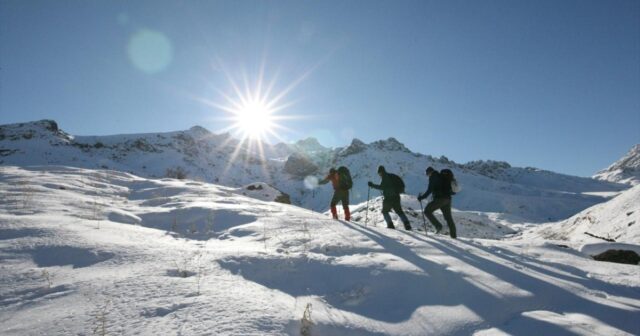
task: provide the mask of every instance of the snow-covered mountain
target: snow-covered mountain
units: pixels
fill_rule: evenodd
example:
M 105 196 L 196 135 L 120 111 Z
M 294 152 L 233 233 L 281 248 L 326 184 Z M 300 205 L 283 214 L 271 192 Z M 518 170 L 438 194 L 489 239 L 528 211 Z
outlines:
M 423 232 L 386 229 L 375 215 L 380 198 L 372 198 L 368 215 L 366 203 L 354 205 L 354 217 L 369 216 L 366 224 L 338 221 L 303 208 L 244 196 L 245 188 L 233 188 L 189 180 L 148 179 L 121 172 L 53 166 L 31 167 L 0 166 L 0 334 L 8 336 L 48 335 L 390 335 L 640 335 L 640 267 L 597 261 L 571 247 L 543 241 L 491 240 L 467 237 L 478 232 L 500 234 L 500 216 L 463 212 L 453 214 L 462 221 L 459 240 Z M 421 226 L 421 217 L 410 214 L 415 230 Z M 416 201 L 406 198 L 407 207 L 416 208 Z
M 631 150 L 622 158 L 607 168 L 595 174 L 593 177 L 600 180 L 603 180 L 634 185 L 640 184 L 640 143 L 631 148 Z
M 611 200 L 587 209 L 564 221 L 542 225 L 523 235 L 528 238 L 531 234 L 545 239 L 564 240 L 579 242 L 596 242 L 605 240 L 640 245 L 640 184 L 623 192 Z
M 416 195 L 426 189 L 427 179 L 424 173 L 426 167 L 432 166 L 438 169 L 451 168 L 464 188 L 455 198 L 454 207 L 461 210 L 497 213 L 521 217 L 523 221 L 536 222 L 565 219 L 588 207 L 606 200 L 608 196 L 628 187 L 621 184 L 565 175 L 532 168 L 515 168 L 504 162 L 488 161 L 476 161 L 461 165 L 442 157 L 438 158 L 413 152 L 393 138 L 367 144 L 355 138 L 349 146 L 338 148 L 325 148 L 312 137 L 293 144 L 261 144 L 241 143 L 227 134 L 217 135 L 197 126 L 185 131 L 161 133 L 101 136 L 72 136 L 59 129 L 55 121 L 42 121 L 0 126 L 0 164 L 21 166 L 38 165 L 62 165 L 96 169 L 109 169 L 132 173 L 145 177 L 164 177 L 169 172 L 181 171 L 191 179 L 215 183 L 232 187 L 240 187 L 261 181 L 290 196 L 291 202 L 313 210 L 326 210 L 332 193 L 330 186 L 317 186 L 317 179 L 322 178 L 332 166 L 347 165 L 355 179 L 350 201 L 357 204 L 377 195 L 377 191 L 367 189 L 367 181 L 378 181 L 377 166 L 384 165 L 388 170 L 404 177 L 408 195 Z

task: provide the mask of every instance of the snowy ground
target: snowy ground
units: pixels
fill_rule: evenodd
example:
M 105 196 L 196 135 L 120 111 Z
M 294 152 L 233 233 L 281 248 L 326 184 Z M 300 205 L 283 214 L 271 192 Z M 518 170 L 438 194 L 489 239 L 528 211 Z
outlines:
M 375 199 L 368 205 L 353 206 L 355 223 L 331 220 L 328 216 L 297 207 L 246 197 L 237 189 L 189 181 L 143 179 L 123 173 L 60 167 L 22 168 L 2 166 L 0 176 L 0 335 L 90 335 L 95 334 L 154 335 L 343 335 L 640 335 L 640 267 L 595 261 L 572 246 L 550 241 L 494 240 L 473 237 L 499 238 L 512 233 L 513 221 L 498 214 L 455 212 L 461 238 L 455 241 L 446 236 L 385 229 Z M 423 223 L 417 211 L 407 210 L 416 230 Z M 419 209 L 419 204 L 408 196 L 404 201 L 406 208 Z
M 614 198 L 606 202 L 591 207 L 563 221 L 538 226 L 524 233 L 523 238 L 528 239 L 559 239 L 582 243 L 600 243 L 606 240 L 622 243 L 640 244 L 640 184 L 628 189 Z

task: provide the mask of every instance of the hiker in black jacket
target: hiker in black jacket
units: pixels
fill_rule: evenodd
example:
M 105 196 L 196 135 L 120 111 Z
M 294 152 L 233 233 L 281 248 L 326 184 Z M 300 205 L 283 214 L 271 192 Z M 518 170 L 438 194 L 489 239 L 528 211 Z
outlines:
M 427 198 L 431 193 L 433 196 L 433 200 L 429 202 L 424 210 L 425 215 L 436 229 L 436 233 L 440 232 L 442 228 L 442 224 L 437 219 L 434 215 L 433 212 L 439 209 L 441 210 L 449 228 L 450 237 L 457 238 L 456 227 L 451 214 L 451 199 L 452 193 L 450 180 L 448 181 L 437 171 L 433 167 L 428 167 L 425 172 L 429 178 L 429 183 L 427 191 L 423 194 L 418 195 L 418 200 L 421 201 Z
M 399 188 L 393 180 L 392 174 L 387 173 L 383 166 L 378 166 L 378 174 L 381 178 L 381 183 L 377 185 L 369 181 L 368 186 L 375 189 L 382 190 L 383 194 L 383 200 L 382 213 L 388 228 L 395 229 L 394 225 L 389 214 L 390 210 L 393 209 L 402 221 L 406 230 L 410 230 L 412 229 L 408 219 L 401 208 L 400 197 L 401 190 Z

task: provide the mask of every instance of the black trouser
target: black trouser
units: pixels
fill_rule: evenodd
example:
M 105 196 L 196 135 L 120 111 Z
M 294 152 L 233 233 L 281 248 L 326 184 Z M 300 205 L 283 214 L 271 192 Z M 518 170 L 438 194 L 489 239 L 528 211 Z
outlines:
M 427 205 L 424 211 L 425 214 L 429 220 L 435 227 L 438 231 L 442 229 L 442 225 L 437 219 L 434 215 L 433 212 L 439 209 L 441 210 L 449 228 L 450 235 L 453 239 L 457 237 L 456 231 L 456 227 L 451 214 L 451 198 L 435 198 L 429 203 Z
M 400 201 L 400 197 L 398 196 L 396 197 L 385 197 L 383 201 L 382 212 L 384 218 L 387 224 L 387 228 L 395 228 L 395 227 L 388 212 L 393 209 L 402 221 L 406 230 L 412 230 L 408 219 L 403 211 L 401 207 Z

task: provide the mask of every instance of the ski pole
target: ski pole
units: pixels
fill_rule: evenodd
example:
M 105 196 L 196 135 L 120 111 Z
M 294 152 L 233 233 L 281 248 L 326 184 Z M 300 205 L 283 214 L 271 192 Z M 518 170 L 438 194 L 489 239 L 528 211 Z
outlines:
M 425 216 L 424 211 L 423 205 L 421 200 L 419 200 L 421 208 L 421 210 L 423 221 L 423 226 L 425 231 L 425 235 L 427 235 L 427 229 Z
M 365 227 L 367 227 L 368 221 L 369 202 L 370 194 L 370 187 L 368 187 L 367 200 L 366 206 L 365 221 Z

